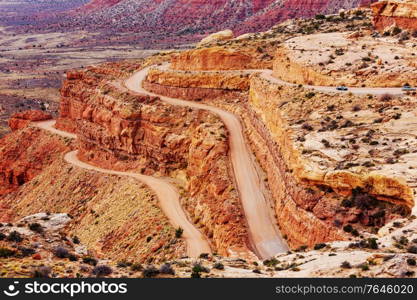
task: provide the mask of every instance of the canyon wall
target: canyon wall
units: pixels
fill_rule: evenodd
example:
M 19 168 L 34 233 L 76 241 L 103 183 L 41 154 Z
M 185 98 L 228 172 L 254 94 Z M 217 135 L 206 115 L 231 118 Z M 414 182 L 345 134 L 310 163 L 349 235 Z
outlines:
M 335 84 L 335 79 L 330 76 L 325 75 L 320 73 L 316 71 L 310 67 L 299 63 L 290 58 L 289 54 L 284 46 L 276 50 L 275 58 L 273 64 L 274 76 L 280 79 L 291 83 L 302 84 L 310 84 L 326 86 L 331 86 Z
M 89 255 L 103 259 L 110 259 L 117 262 L 122 260 L 141 263 L 163 262 L 186 255 L 186 245 L 184 240 L 175 237 L 175 230 L 158 205 L 158 197 L 146 186 L 132 178 L 106 175 L 81 169 L 65 162 L 61 157 L 57 157 L 46 166 L 41 173 L 16 191 L 0 197 L 1 208 L 0 213 L 0 221 L 5 222 L 12 222 L 29 215 L 41 212 L 54 213 L 69 213 L 71 219 L 65 230 L 71 238 L 78 237 L 82 244 L 88 247 Z
M 417 30 L 417 1 L 380 1 L 371 5 L 373 13 L 373 22 L 376 29 L 380 31 L 383 31 L 390 27 L 395 26 L 405 30 Z
M 192 220 L 210 238 L 214 251 L 223 255 L 229 255 L 231 251 L 247 251 L 249 243 L 247 229 L 238 195 L 231 177 L 232 171 L 228 157 L 228 134 L 219 118 L 207 112 L 166 104 L 155 97 L 129 94 L 118 82 L 109 82 L 104 79 L 98 79 L 92 74 L 80 71 L 69 75 L 62 89 L 61 116 L 57 126 L 72 129 L 78 134 L 79 155 L 80 159 L 104 168 L 123 170 L 134 170 L 148 175 L 155 174 L 176 176 L 183 182 L 188 193 L 181 200 Z
M 278 223 L 290 246 L 294 248 L 304 245 L 313 246 L 317 243 L 328 241 L 346 239 L 345 235 L 337 228 L 317 218 L 311 211 L 324 196 L 311 193 L 308 184 L 302 186 L 288 170 L 286 163 L 286 156 L 276 149 L 281 149 L 280 141 L 274 141 L 267 127 L 260 121 L 254 110 L 248 104 L 246 112 L 239 111 L 245 124 L 247 137 L 254 153 L 267 175 L 269 187 L 272 193 Z M 187 77 L 178 71 L 168 70 L 170 71 L 161 71 L 151 72 L 144 84 L 145 89 L 158 94 L 170 97 L 182 97 L 193 92 L 197 88 L 193 87 L 187 88 Z M 255 90 L 262 93 L 271 89 L 265 86 L 258 86 L 252 77 L 251 82 L 251 92 L 252 98 Z M 214 88 L 206 90 L 215 94 L 218 82 L 211 80 L 209 86 Z M 264 94 L 260 94 L 257 100 L 261 102 L 269 100 L 263 100 Z M 225 97 L 219 97 L 218 101 L 223 102 Z M 216 98 L 212 96 L 202 99 L 211 99 Z M 194 100 L 191 96 L 184 99 Z M 325 214 L 323 208 L 319 213 Z M 158 85 L 157 81 L 165 84 Z M 177 79 L 185 77 L 183 81 Z M 241 99 L 248 97 L 241 95 Z M 219 102 L 214 101 L 214 105 Z M 286 141 L 284 145 L 289 145 Z M 290 148 L 288 152 L 294 150 Z
M 291 118 L 280 111 L 279 106 L 286 103 L 285 98 L 291 94 L 285 95 L 285 87 L 278 84 L 274 84 L 260 76 L 253 76 L 251 81 L 250 100 L 250 106 L 266 126 L 279 147 L 281 155 L 294 176 L 298 182 L 307 182 L 318 185 L 322 184 L 328 186 L 337 192 L 342 195 L 349 195 L 353 189 L 358 187 L 363 188 L 367 187 L 370 194 L 395 204 L 404 205 L 410 209 L 414 206 L 413 193 L 410 187 L 400 178 L 391 178 L 376 172 L 359 174 L 343 170 L 338 170 L 330 171 L 321 169 L 313 162 L 311 162 L 302 155 L 302 149 L 294 146 L 294 142 L 296 138 L 292 128 L 289 124 Z
M 252 69 L 256 68 L 259 62 L 254 58 L 249 55 L 233 49 L 227 49 L 219 47 L 214 47 L 210 48 L 206 48 L 184 51 L 172 57 L 171 64 L 172 69 L 177 70 L 195 71 L 222 70 L 237 70 Z
M 151 69 L 143 85 L 145 89 L 160 95 L 169 95 L 170 97 L 198 101 L 205 99 L 209 99 L 220 98 L 232 100 L 242 97 L 242 92 L 249 90 L 249 73 L 239 72 L 226 72 L 206 71 L 202 72 L 194 71 L 179 71 L 155 69 Z
M 350 211 L 338 216 L 337 212 L 340 208 L 337 202 L 342 201 L 343 197 L 350 197 L 355 189 L 359 188 L 381 201 L 386 201 L 395 205 L 407 207 L 410 211 L 414 205 L 413 194 L 409 186 L 398 178 L 390 177 L 376 173 L 357 174 L 347 171 L 322 170 L 303 156 L 302 149 L 295 147 L 296 135 L 289 124 L 284 111 L 280 111 L 280 107 L 286 104 L 287 97 L 294 97 L 291 93 L 286 94 L 285 87 L 272 83 L 258 76 L 253 76 L 251 82 L 250 98 L 247 109 L 249 117 L 247 117 L 248 135 L 251 141 L 252 148 L 267 174 L 268 183 L 274 199 L 277 219 L 283 234 L 287 235 L 289 244 L 294 247 L 305 244 L 311 246 L 318 242 L 333 240 L 346 239 L 345 234 L 340 229 L 345 219 L 349 223 L 354 222 Z M 341 196 L 340 200 L 335 201 L 335 197 Z
M 43 169 L 55 159 L 72 148 L 72 142 L 67 139 L 50 134 L 40 129 L 28 127 L 13 132 L 0 139 L 0 196 L 4 194 L 10 193 L 34 178 L 43 171 Z
M 189 72 L 169 70 L 151 69 L 148 74 L 147 81 L 161 85 L 185 88 L 198 88 L 215 89 L 232 90 L 245 91 L 249 90 L 249 73 L 239 72 L 221 72 L 217 71 L 207 72 Z
M 290 130 L 285 124 L 284 120 L 280 118 L 279 113 L 274 107 L 278 107 L 275 97 L 279 95 L 273 87 L 264 83 L 259 77 L 254 76 L 251 81 L 251 86 L 249 102 L 246 106 L 246 111 L 243 118 L 247 128 L 246 132 L 252 149 L 259 162 L 266 173 L 267 182 L 274 201 L 276 217 L 282 234 L 286 236 L 289 245 L 293 248 L 305 245 L 311 247 L 318 243 L 329 241 L 346 239 L 346 235 L 338 228 L 324 220 L 327 216 L 325 212 L 328 208 L 320 208 L 319 202 L 326 202 L 327 195 L 323 191 L 313 190 L 310 184 L 301 182 L 297 176 L 297 168 L 293 161 L 298 151 L 292 147 L 292 139 Z M 322 219 L 315 215 L 314 210 L 315 208 L 317 215 L 321 215 Z

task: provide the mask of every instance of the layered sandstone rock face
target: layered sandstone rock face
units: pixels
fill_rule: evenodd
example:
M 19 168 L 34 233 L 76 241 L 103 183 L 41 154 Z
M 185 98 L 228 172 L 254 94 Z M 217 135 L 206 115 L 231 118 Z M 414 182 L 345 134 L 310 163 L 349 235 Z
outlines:
M 17 113 L 13 114 L 9 120 L 9 126 L 13 131 L 16 130 L 21 129 L 28 126 L 31 122 L 42 121 L 52 119 L 52 116 L 49 114 L 41 111 L 35 110 L 28 110 L 30 111 L 26 111 L 19 113 Z
M 277 219 L 283 233 L 287 235 L 291 245 L 309 244 L 320 239 L 328 240 L 340 239 L 344 236 L 339 229 L 345 224 L 355 224 L 367 226 L 380 226 L 399 215 L 407 215 L 414 208 L 414 198 L 411 184 L 416 175 L 412 168 L 408 169 L 409 159 L 402 156 L 414 151 L 415 141 L 403 135 L 411 130 L 408 118 L 415 114 L 411 100 L 395 100 L 391 103 L 383 103 L 375 98 L 339 96 L 311 93 L 301 88 L 283 86 L 271 82 L 259 76 L 253 76 L 251 84 L 249 109 L 256 132 L 267 143 L 267 147 L 262 147 L 259 143 L 253 147 L 255 152 L 260 152 L 261 162 L 268 174 L 268 179 L 276 204 Z M 389 108 L 399 105 L 405 110 L 411 112 L 398 116 Z M 405 151 L 402 147 L 407 145 L 412 148 Z
M 75 130 L 78 136 L 79 156 L 82 160 L 108 169 L 133 170 L 147 174 L 171 175 L 178 178 L 186 190 L 182 201 L 191 218 L 212 241 L 214 252 L 229 256 L 230 251 L 247 251 L 249 244 L 247 230 L 238 196 L 231 178 L 232 171 L 228 157 L 228 133 L 218 118 L 207 112 L 165 104 L 157 98 L 130 94 L 120 84 L 108 81 L 92 71 L 69 73 L 62 89 L 61 114 L 58 126 Z
M 417 75 L 415 57 L 411 47 L 417 38 L 411 37 L 409 41 L 398 43 L 398 37 L 373 38 L 369 32 L 345 33 L 335 32 L 337 33 L 325 33 L 296 37 L 285 42 L 276 52 L 273 68 L 275 77 L 291 83 L 330 86 L 342 85 L 364 87 L 398 87 L 408 83 L 412 85 L 417 84 Z
M 15 190 L 35 177 L 42 172 L 43 168 L 50 164 L 55 159 L 61 156 L 63 152 L 71 150 L 71 141 L 47 133 L 39 129 L 29 127 L 21 130 L 17 130 L 6 136 L 0 140 L 0 195 L 6 194 Z
M 173 57 L 171 62 L 173 70 L 203 71 L 201 70 L 241 70 L 254 68 L 254 59 L 250 56 L 236 50 L 217 47 L 210 48 L 207 48 L 185 51 Z
M 219 98 L 232 100 L 237 99 L 242 97 L 242 92 L 246 92 L 249 88 L 249 73 L 245 72 L 235 71 L 222 72 L 214 71 L 178 71 L 167 69 L 151 69 L 143 85 L 146 90 L 151 91 L 159 95 L 163 95 L 171 97 L 197 101 L 204 99 L 212 99 Z
M 162 85 L 186 88 L 198 88 L 215 89 L 232 90 L 245 91 L 249 90 L 249 73 L 241 72 L 221 72 L 217 71 L 207 72 L 197 72 L 156 69 L 152 69 L 148 72 L 147 81 Z
M 417 30 L 417 2 L 414 0 L 407 1 L 382 1 L 372 4 L 371 6 L 373 13 L 373 22 L 376 29 L 380 31 L 383 31 L 392 26 L 396 26 L 403 29 L 408 30 Z

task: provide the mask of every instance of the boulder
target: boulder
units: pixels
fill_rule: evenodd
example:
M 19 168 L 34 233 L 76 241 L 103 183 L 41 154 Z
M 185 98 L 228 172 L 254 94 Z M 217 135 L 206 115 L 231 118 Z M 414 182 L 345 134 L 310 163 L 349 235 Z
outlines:
M 200 43 L 198 43 L 197 47 L 200 47 L 210 45 L 217 42 L 222 41 L 233 39 L 234 35 L 232 31 L 228 29 L 222 31 L 211 34 L 205 38 L 200 41 Z

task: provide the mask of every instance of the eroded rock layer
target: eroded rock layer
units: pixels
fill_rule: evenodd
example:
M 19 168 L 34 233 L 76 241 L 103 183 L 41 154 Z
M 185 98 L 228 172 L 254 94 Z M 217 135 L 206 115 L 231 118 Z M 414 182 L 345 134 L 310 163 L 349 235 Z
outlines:
M 16 113 L 12 115 L 8 122 L 9 126 L 13 131 L 16 130 L 21 129 L 28 126 L 31 122 L 42 121 L 52 119 L 52 116 L 49 114 L 41 111 L 35 110 L 28 110 L 30 111 L 19 112 L 21 113 Z
M 287 235 L 293 247 L 304 243 L 309 245 L 320 240 L 342 239 L 344 235 L 339 229 L 346 224 L 360 224 L 366 226 L 380 226 L 399 215 L 406 215 L 414 207 L 413 192 L 405 179 L 398 175 L 393 167 L 390 172 L 384 166 L 373 168 L 377 162 L 366 163 L 368 152 L 354 153 L 358 150 L 349 150 L 344 146 L 336 146 L 334 140 L 329 138 L 329 131 L 332 135 L 337 130 L 338 136 L 348 141 L 348 137 L 356 132 L 356 120 L 349 120 L 346 114 L 342 116 L 342 121 L 331 122 L 331 114 L 339 110 L 331 101 L 353 103 L 352 99 L 331 99 L 332 95 L 320 96 L 296 87 L 288 87 L 272 83 L 261 76 L 254 76 L 251 81 L 250 100 L 248 109 L 251 122 L 261 139 L 252 139 L 253 149 L 268 174 L 268 181 L 275 200 L 277 219 L 283 233 Z M 371 119 L 371 125 L 362 124 L 363 131 L 370 131 L 372 136 L 369 140 L 367 148 L 377 144 L 372 138 L 376 140 L 382 129 Z M 349 164 L 353 154 L 357 162 L 363 161 L 363 165 L 372 168 L 366 172 L 366 168 L 355 168 L 356 164 Z M 369 149 L 375 160 L 380 155 L 384 156 L 384 152 Z M 324 128 L 318 131 L 323 138 L 315 137 L 316 123 L 320 124 Z M 329 111 L 329 116 L 320 116 L 322 105 L 325 112 Z M 255 140 L 266 140 L 266 147 Z M 364 99 L 357 99 L 358 103 L 363 103 Z M 342 156 L 349 153 L 350 157 Z M 330 122 L 327 128 L 325 123 Z M 254 134 L 251 130 L 249 136 Z
M 44 168 L 63 153 L 71 149 L 71 141 L 53 135 L 38 129 L 29 127 L 21 130 L 17 130 L 11 133 L 0 140 L 0 195 L 8 193 L 15 190 L 41 173 Z
M 403 29 L 408 30 L 417 30 L 417 2 L 412 0 L 410 1 L 380 1 L 373 4 L 371 6 L 373 13 L 373 22 L 376 29 L 382 31 L 392 26 L 396 26 Z
M 233 251 L 247 251 L 249 243 L 246 226 L 237 192 L 234 187 L 232 172 L 228 157 L 228 133 L 219 118 L 207 112 L 166 104 L 153 97 L 130 94 L 119 84 L 98 79 L 89 72 L 70 73 L 62 89 L 61 116 L 58 127 L 74 128 L 79 138 L 79 158 L 104 168 L 123 170 L 134 170 L 147 174 L 173 175 L 183 182 L 187 191 L 182 200 L 193 222 L 198 225 L 211 240 L 215 251 L 226 256 Z
M 205 48 L 186 51 L 180 53 L 172 57 L 171 64 L 172 62 L 172 69 L 177 70 L 197 71 L 210 70 L 240 70 L 257 68 L 262 62 L 254 58 L 250 55 L 234 49 L 228 49 L 220 47 L 212 47 L 210 48 Z

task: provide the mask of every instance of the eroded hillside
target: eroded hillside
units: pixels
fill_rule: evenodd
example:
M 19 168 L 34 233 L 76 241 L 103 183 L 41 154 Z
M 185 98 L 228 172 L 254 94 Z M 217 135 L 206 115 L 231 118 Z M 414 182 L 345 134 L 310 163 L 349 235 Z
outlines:
M 314 19 L 287 21 L 266 32 L 219 40 L 212 36 L 210 42 L 188 51 L 160 53 L 144 60 L 105 64 L 69 72 L 61 90 L 60 115 L 54 128 L 17 116 L 11 123 L 16 130 L 2 140 L 2 153 L 20 153 L 8 158 L 4 179 L 8 186 L 1 197 L 1 219 L 14 223 L 22 217 L 47 210 L 51 213 L 69 213 L 71 218 L 63 229 L 67 235 L 77 237 L 97 258 L 129 261 L 156 263 L 169 260 L 176 276 L 211 277 L 348 276 L 415 276 L 416 237 L 414 153 L 415 141 L 415 93 L 388 89 L 381 82 L 386 70 L 381 66 L 368 74 L 361 84 L 373 85 L 375 89 L 343 91 L 336 90 L 336 81 L 315 83 L 324 70 L 315 70 L 317 77 L 304 78 L 312 73 L 299 62 L 311 59 L 311 52 L 292 47 L 293 54 L 284 56 L 282 49 L 302 40 L 316 43 L 313 50 L 328 52 L 321 38 L 337 37 L 343 42 L 344 52 L 334 64 L 335 78 L 343 78 L 353 73 L 355 63 L 342 65 L 342 57 L 351 51 L 362 57 L 363 45 L 372 45 L 366 57 L 375 58 L 382 52 L 402 56 L 394 66 L 402 69 L 386 76 L 413 76 L 415 70 L 410 63 L 415 36 L 396 47 L 391 47 L 392 37 L 381 38 L 372 30 L 368 10 L 356 10 L 330 16 L 318 16 Z M 200 253 L 194 257 L 181 259 L 192 242 L 164 209 L 163 200 L 152 185 L 141 182 L 144 177 L 169 185 L 172 192 L 177 194 L 181 214 L 209 245 L 211 253 Z M 52 139 L 54 143 L 53 151 L 42 148 L 43 143 Z M 152 276 L 165 276 L 162 267 L 153 269 Z M 37 158 L 35 168 L 24 158 L 33 156 Z M 16 177 L 21 163 L 27 171 Z M 26 138 L 36 134 L 42 143 Z M 60 135 L 74 133 L 76 140 Z M 23 139 L 26 147 L 19 148 Z

